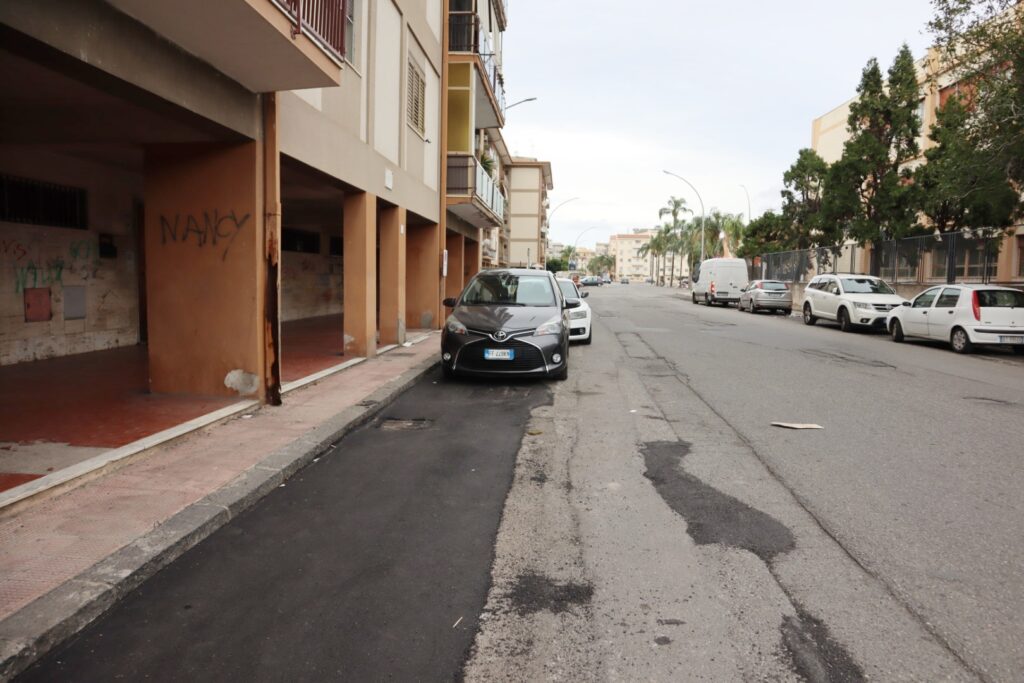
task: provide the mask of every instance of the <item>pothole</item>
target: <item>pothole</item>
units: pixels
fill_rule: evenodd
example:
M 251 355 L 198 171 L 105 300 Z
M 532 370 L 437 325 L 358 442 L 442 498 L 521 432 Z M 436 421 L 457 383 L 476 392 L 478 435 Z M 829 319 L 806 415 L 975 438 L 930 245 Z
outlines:
M 864 673 L 843 647 L 833 639 L 826 625 L 820 620 L 810 615 L 800 605 L 793 603 L 798 616 L 785 616 L 780 627 L 782 641 L 790 660 L 793 669 L 806 680 L 812 683 L 857 682 L 865 680 Z
M 542 611 L 547 611 L 557 614 L 568 611 L 574 606 L 589 604 L 593 597 L 594 587 L 588 583 L 568 581 L 558 582 L 547 576 L 532 571 L 521 574 L 508 594 L 509 601 L 513 609 L 521 616 Z
M 410 431 L 428 429 L 434 421 L 423 418 L 401 419 L 395 418 L 383 418 L 377 425 L 379 429 L 386 431 Z

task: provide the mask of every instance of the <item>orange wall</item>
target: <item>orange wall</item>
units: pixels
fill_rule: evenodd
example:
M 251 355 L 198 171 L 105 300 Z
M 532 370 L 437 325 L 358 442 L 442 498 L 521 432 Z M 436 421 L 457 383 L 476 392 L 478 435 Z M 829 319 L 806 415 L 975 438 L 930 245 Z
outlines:
M 209 395 L 257 394 L 263 385 L 262 338 L 264 310 L 263 298 L 263 219 L 259 143 L 249 142 L 237 144 L 181 145 L 146 149 L 144 184 L 147 303 L 151 389 L 155 392 L 204 394 Z M 225 385 L 227 376 L 232 374 L 239 391 Z
M 437 223 L 410 227 L 407 232 L 406 255 L 406 325 L 408 329 L 435 329 L 440 326 L 439 313 L 441 297 L 440 293 L 439 228 Z

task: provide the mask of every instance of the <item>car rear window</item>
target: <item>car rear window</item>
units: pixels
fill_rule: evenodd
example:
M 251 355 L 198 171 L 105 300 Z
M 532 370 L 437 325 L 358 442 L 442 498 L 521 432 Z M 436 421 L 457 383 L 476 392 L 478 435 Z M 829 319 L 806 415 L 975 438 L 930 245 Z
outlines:
M 788 286 L 784 283 L 780 282 L 763 282 L 761 287 L 765 290 L 787 290 Z
M 980 307 L 987 308 L 1015 308 L 1020 307 L 1024 308 L 1024 292 L 1019 291 L 1001 290 L 977 290 L 977 294 Z

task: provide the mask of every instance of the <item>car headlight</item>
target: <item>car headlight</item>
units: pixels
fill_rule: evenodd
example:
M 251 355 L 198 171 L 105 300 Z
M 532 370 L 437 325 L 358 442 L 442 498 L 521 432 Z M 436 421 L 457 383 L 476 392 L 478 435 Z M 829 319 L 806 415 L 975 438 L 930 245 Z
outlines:
M 452 314 L 446 319 L 446 328 L 451 334 L 464 335 L 468 334 L 467 327 Z
M 533 336 L 558 335 L 562 333 L 562 319 L 560 315 L 552 318 L 536 328 Z
M 587 315 L 587 311 L 578 309 L 570 311 L 570 319 L 577 320 L 582 319 L 586 319 Z
M 857 309 L 868 310 L 872 310 L 873 308 L 872 304 L 863 302 L 854 302 L 854 304 Z

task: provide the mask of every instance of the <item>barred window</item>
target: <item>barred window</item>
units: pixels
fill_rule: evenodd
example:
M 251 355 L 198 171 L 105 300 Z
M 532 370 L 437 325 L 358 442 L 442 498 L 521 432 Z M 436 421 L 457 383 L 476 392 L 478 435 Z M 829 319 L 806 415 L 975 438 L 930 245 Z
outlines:
M 350 63 L 355 64 L 355 6 L 356 0 L 347 0 L 344 4 L 344 31 L 345 57 Z
M 407 121 L 420 135 L 425 135 L 425 79 L 423 73 L 411 59 L 409 63 L 407 110 Z
M 88 229 L 87 195 L 84 189 L 0 174 L 0 220 L 10 222 L 67 228 Z

